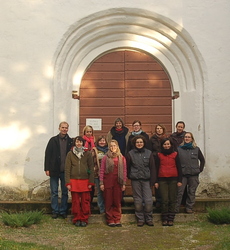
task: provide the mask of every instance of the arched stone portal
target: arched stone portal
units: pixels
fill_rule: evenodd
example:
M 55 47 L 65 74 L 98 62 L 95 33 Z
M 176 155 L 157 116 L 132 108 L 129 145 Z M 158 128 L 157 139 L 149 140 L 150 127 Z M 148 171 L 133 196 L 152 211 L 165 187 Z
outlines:
M 194 128 L 195 134 L 199 134 L 198 140 L 203 146 L 204 140 L 204 108 L 203 101 L 204 67 L 202 58 L 191 36 L 186 32 L 182 26 L 167 18 L 156 13 L 141 9 L 129 8 L 119 8 L 117 9 L 111 9 L 95 13 L 74 23 L 64 35 L 60 43 L 54 56 L 54 80 L 53 84 L 54 112 L 54 122 L 55 126 L 64 116 L 69 121 L 75 132 L 79 127 L 79 105 L 77 100 L 71 99 L 72 90 L 79 91 L 81 80 L 86 70 L 95 59 L 108 52 L 119 49 L 141 50 L 154 56 L 166 69 L 171 80 L 172 88 L 172 93 L 177 93 L 181 96 L 174 101 L 173 110 L 173 124 L 179 119 L 185 120 L 190 126 Z M 188 115 L 188 108 L 191 107 L 190 102 L 195 103 L 194 116 Z

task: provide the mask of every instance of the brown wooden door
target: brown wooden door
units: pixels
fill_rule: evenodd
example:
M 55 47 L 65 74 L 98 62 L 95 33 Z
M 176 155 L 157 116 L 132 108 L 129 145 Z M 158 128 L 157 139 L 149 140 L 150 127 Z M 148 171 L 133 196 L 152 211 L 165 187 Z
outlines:
M 116 51 L 107 54 L 96 60 L 89 68 L 84 75 L 80 88 L 80 135 L 83 128 L 86 124 L 86 118 L 102 118 L 102 131 L 95 131 L 95 136 L 102 135 L 106 135 L 114 123 L 114 120 L 118 117 L 123 118 L 126 126 L 132 129 L 131 125 L 133 121 L 137 119 L 142 122 L 142 129 L 150 135 L 154 132 L 154 128 L 157 123 L 161 123 L 165 125 L 169 133 L 172 129 L 172 97 L 170 80 L 162 66 L 151 56 L 137 51 Z

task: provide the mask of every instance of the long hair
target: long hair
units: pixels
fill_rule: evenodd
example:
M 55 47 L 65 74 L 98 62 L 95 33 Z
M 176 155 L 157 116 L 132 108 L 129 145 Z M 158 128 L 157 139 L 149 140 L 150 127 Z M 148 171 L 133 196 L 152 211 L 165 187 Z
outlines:
M 83 129 L 83 135 L 85 135 L 87 129 L 91 129 L 92 131 L 92 137 L 94 133 L 93 127 L 90 125 L 86 125 Z
M 117 151 L 115 152 L 117 156 L 118 156 L 122 155 L 120 151 L 119 145 L 117 141 L 113 139 L 112 139 L 109 144 L 110 144 L 109 146 L 108 144 L 109 148 L 109 149 L 111 152 L 110 148 L 111 142 L 112 144 L 112 142 L 116 144 L 117 148 Z
M 163 130 L 163 135 L 166 134 L 166 130 L 165 126 L 161 124 L 157 124 L 155 127 L 155 134 L 157 132 L 157 128 L 158 126 L 162 128 Z
M 194 149 L 195 147 L 196 149 L 197 145 L 194 138 L 193 134 L 190 132 L 186 132 L 184 136 L 184 137 L 188 134 L 191 136 L 192 140 L 192 145 Z M 181 145 L 182 147 L 185 143 L 184 139 L 183 142 L 182 141 Z

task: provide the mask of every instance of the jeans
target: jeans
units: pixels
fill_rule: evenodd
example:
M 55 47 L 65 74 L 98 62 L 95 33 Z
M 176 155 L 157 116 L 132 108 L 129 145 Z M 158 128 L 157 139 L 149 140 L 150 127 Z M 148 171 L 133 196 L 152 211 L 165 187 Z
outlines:
M 99 178 L 95 178 L 95 180 L 94 178 L 95 184 L 97 188 L 97 202 L 100 212 L 100 213 L 104 213 L 105 212 L 105 208 L 104 203 L 103 193 L 100 189 L 100 187 L 99 182 L 100 184 Z
M 68 205 L 68 190 L 66 186 L 65 185 L 65 180 L 64 173 L 60 173 L 59 176 L 55 177 L 50 177 L 51 198 L 51 203 L 52 213 L 55 214 L 65 214 L 67 213 Z M 61 185 L 61 193 L 62 191 L 61 203 L 59 207 L 58 196 L 59 178 L 60 179 Z

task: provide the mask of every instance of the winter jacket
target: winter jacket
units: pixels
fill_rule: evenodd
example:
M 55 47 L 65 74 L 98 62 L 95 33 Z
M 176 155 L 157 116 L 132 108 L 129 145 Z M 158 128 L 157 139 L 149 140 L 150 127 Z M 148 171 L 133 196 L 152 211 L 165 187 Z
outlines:
M 89 179 L 89 183 L 92 184 L 94 183 L 94 165 L 92 156 L 91 152 L 87 151 L 83 153 L 85 154 L 83 155 L 80 160 L 73 152 L 74 151 L 70 151 L 67 155 L 66 159 L 65 168 L 65 181 L 67 186 L 70 182 L 70 179 Z
M 59 176 L 60 172 L 61 160 L 60 146 L 59 139 L 59 133 L 58 135 L 51 138 L 48 143 L 46 148 L 45 153 L 44 170 L 50 172 L 50 177 L 52 177 Z M 73 140 L 67 135 L 66 139 L 67 141 L 66 154 L 69 152 L 72 146 L 73 142 Z

